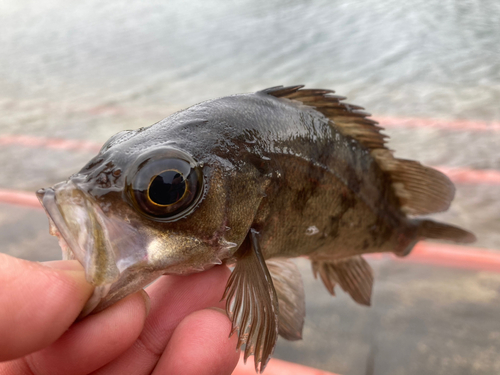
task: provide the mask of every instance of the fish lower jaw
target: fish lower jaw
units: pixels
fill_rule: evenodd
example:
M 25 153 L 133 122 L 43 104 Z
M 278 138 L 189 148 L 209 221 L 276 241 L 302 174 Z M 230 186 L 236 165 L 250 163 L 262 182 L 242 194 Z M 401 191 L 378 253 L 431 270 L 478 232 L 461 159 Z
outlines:
M 62 251 L 62 256 L 63 260 L 72 260 L 76 259 L 74 253 L 64 238 L 59 231 L 57 227 L 50 217 L 49 218 L 49 231 L 50 235 L 55 236 L 58 240 L 59 245 Z
M 203 264 L 190 266 L 181 265 L 177 267 L 173 267 L 165 270 L 164 275 L 188 275 L 205 271 L 217 265 L 223 264 L 221 260 L 218 258 Z

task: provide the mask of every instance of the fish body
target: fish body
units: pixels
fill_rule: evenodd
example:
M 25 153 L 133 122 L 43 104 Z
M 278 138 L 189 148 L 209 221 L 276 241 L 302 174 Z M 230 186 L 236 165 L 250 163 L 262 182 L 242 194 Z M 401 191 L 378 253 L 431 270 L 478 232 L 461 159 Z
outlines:
M 48 213 L 52 234 L 58 236 L 66 259 L 76 258 L 85 266 L 87 278 L 97 288 L 81 315 L 101 310 L 143 287 L 161 275 L 200 272 L 218 264 L 233 264 L 234 268 L 225 292 L 227 312 L 239 337 L 238 347 L 245 345 L 245 358 L 254 353 L 256 370 L 263 370 L 273 351 L 278 334 L 290 340 L 300 339 L 305 312 L 302 283 L 297 268 L 288 258 L 306 256 L 311 260 L 314 271 L 332 294 L 337 283 L 359 303 L 369 304 L 373 280 L 372 270 L 360 255 L 375 252 L 392 252 L 400 256 L 408 254 L 417 241 L 427 238 L 438 238 L 460 242 L 472 242 L 475 236 L 459 228 L 413 217 L 447 209 L 454 195 L 453 184 L 441 173 L 412 161 L 397 159 L 385 147 L 381 128 L 356 106 L 346 104 L 330 90 L 309 90 L 296 86 L 272 88 L 251 94 L 236 95 L 204 102 L 177 113 L 149 127 L 117 133 L 85 167 L 66 181 L 36 193 Z

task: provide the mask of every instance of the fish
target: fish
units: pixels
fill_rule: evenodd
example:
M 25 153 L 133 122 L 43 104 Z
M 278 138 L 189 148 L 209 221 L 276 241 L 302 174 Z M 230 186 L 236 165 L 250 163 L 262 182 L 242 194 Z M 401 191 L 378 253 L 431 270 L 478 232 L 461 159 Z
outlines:
M 255 93 L 234 95 L 203 102 L 176 113 L 148 127 L 119 132 L 108 140 L 96 156 L 68 180 L 38 191 L 37 195 L 49 218 L 50 233 L 58 237 L 64 259 L 76 259 L 84 266 L 87 280 L 96 288 L 80 317 L 101 311 L 149 284 L 162 275 L 197 273 L 223 263 L 233 268 L 224 293 L 227 314 L 232 323 L 230 335 L 238 334 L 237 350 L 244 347 L 244 360 L 253 354 L 256 372 L 262 372 L 270 359 L 279 336 L 289 340 L 301 340 L 305 314 L 304 291 L 299 270 L 291 258 L 304 257 L 311 261 L 313 271 L 333 296 L 337 285 L 361 305 L 370 305 L 374 279 L 373 271 L 362 255 L 387 252 L 402 257 L 408 255 L 418 241 L 431 238 L 469 244 L 475 240 L 474 234 L 455 226 L 418 217 L 448 209 L 454 196 L 454 185 L 445 175 L 416 161 L 395 158 L 387 146 L 383 128 L 361 107 L 347 103 L 332 90 L 310 89 L 297 85 L 272 87 Z

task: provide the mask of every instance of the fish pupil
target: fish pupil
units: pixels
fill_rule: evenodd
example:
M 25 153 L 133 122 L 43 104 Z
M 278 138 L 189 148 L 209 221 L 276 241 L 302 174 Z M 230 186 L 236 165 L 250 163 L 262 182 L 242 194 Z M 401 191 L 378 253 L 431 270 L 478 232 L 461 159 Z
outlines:
M 183 176 L 180 172 L 174 170 L 170 170 L 161 173 L 154 178 L 150 184 L 148 193 L 151 201 L 158 205 L 171 205 L 179 201 L 184 195 L 186 191 L 186 183 Z

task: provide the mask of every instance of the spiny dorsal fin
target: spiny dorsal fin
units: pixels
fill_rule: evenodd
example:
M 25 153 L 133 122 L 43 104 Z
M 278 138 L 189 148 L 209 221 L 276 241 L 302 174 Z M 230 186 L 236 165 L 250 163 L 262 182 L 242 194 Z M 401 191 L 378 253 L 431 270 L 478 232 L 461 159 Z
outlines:
M 448 208 L 454 196 L 454 187 L 451 181 L 444 174 L 431 168 L 423 166 L 419 162 L 394 158 L 390 150 L 385 147 L 385 135 L 379 132 L 384 129 L 379 127 L 377 122 L 367 118 L 370 114 L 362 111 L 363 107 L 341 102 L 345 97 L 333 95 L 334 91 L 317 89 L 302 89 L 303 86 L 280 87 L 270 88 L 262 92 L 276 97 L 298 101 L 305 105 L 313 107 L 331 121 L 334 126 L 343 134 L 353 138 L 368 149 L 380 168 L 389 175 L 392 181 L 393 190 L 400 202 L 401 209 L 407 214 L 420 215 L 444 211 Z
M 344 291 L 350 294 L 354 301 L 364 305 L 370 306 L 373 283 L 373 272 L 369 264 L 360 256 L 351 257 L 333 260 L 311 260 L 315 279 L 319 275 L 325 286 L 331 295 L 335 296 L 334 287 L 338 283 Z
M 265 261 L 271 275 L 278 299 L 279 305 L 279 335 L 286 339 L 291 341 L 300 340 L 302 337 L 302 332 L 305 314 L 305 300 L 303 284 L 300 273 L 296 265 L 291 260 L 279 258 L 276 258 Z
M 275 87 L 262 91 L 276 97 L 289 99 L 297 101 L 314 108 L 335 123 L 342 133 L 355 139 L 367 148 L 378 148 L 384 146 L 384 139 L 387 137 L 379 132 L 383 129 L 377 126 L 377 122 L 366 118 L 370 114 L 362 111 L 363 107 L 341 102 L 345 97 L 333 95 L 334 91 L 330 90 L 316 89 L 302 89 L 303 86 L 294 86 L 290 87 Z

